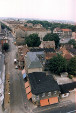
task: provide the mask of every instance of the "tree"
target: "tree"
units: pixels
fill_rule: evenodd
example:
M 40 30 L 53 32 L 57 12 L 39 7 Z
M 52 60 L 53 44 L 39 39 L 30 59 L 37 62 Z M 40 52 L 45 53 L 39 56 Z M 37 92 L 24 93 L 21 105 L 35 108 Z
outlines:
M 69 74 L 76 75 L 76 57 L 72 57 L 74 58 L 71 58 L 67 66 L 67 70 Z
M 67 63 L 66 59 L 62 57 L 62 56 L 58 54 L 59 55 L 55 56 L 51 59 L 50 58 L 49 65 L 49 70 L 54 73 L 56 74 L 60 74 L 60 73 L 68 71 L 67 70 Z
M 73 45 L 74 48 L 76 48 L 76 41 L 73 39 L 72 39 L 67 43 Z
M 54 33 L 49 33 L 45 35 L 43 39 L 45 41 L 53 41 L 54 39 L 56 47 L 56 49 L 59 45 L 59 40 L 60 40 L 58 35 Z
M 28 47 L 38 47 L 39 46 L 41 42 L 39 36 L 38 38 L 38 34 L 33 34 L 29 35 L 29 36 L 25 38 L 25 43 L 26 43 Z
M 9 48 L 9 44 L 8 43 L 4 43 L 3 46 L 3 50 L 7 51 Z

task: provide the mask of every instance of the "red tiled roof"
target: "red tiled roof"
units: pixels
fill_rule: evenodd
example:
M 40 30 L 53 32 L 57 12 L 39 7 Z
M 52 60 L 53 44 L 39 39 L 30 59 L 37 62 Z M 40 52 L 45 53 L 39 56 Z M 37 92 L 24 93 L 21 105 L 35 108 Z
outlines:
M 46 53 L 46 57 L 45 55 L 46 60 L 50 59 L 54 56 L 58 56 L 57 55 L 56 53 Z
M 69 54 L 65 54 L 64 57 L 65 59 L 70 60 L 72 57 L 72 55 L 68 53 Z
M 33 28 L 20 26 L 19 28 L 23 30 L 24 31 L 48 31 L 44 28 Z
M 60 29 L 63 31 L 67 31 L 68 32 L 72 30 L 70 29 Z

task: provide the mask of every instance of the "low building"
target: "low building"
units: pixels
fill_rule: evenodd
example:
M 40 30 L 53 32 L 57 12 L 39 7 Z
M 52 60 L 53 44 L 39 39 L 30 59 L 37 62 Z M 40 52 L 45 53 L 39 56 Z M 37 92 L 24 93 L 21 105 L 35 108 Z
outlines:
M 71 38 L 72 36 L 72 30 L 70 29 L 65 29 L 55 28 L 53 31 L 53 33 L 57 33 L 58 34 L 60 38 Z
M 62 55 L 66 60 L 70 60 L 73 56 L 65 47 L 62 47 L 56 52 Z
M 3 46 L 4 43 L 8 43 L 9 42 L 7 37 L 3 36 L 0 36 L 0 44 Z
M 76 87 L 76 82 L 71 82 L 73 83 L 68 83 L 59 85 L 61 93 L 61 97 L 63 98 L 69 96 L 69 93 L 75 89 Z
M 54 48 L 55 50 L 55 41 L 42 41 L 39 47 L 42 48 Z
M 32 72 L 34 73 L 29 73 L 28 76 L 28 80 L 25 84 L 26 91 L 27 97 L 29 100 L 31 98 L 33 103 L 36 103 L 34 104 L 42 106 L 51 105 L 59 102 L 59 97 L 60 91 L 59 87 L 57 83 L 54 79 L 52 75 L 47 75 L 46 77 L 46 73 L 42 72 Z
M 25 56 L 25 69 L 27 73 L 38 72 L 42 72 L 44 68 L 45 62 L 45 56 L 44 51 L 40 51 L 42 52 L 27 52 L 27 54 Z
M 74 56 L 76 56 L 76 49 L 75 48 L 71 48 L 67 50 Z
M 4 60 L 4 56 L 1 52 L 0 54 L 0 104 L 3 104 L 4 96 L 4 88 L 5 76 L 5 69 Z
M 59 38 L 62 38 L 62 30 L 61 29 L 57 27 L 57 28 L 54 29 L 53 32 L 54 33 L 58 34 Z
M 25 46 L 18 46 L 18 52 L 17 56 L 18 66 L 19 69 L 23 69 L 25 66 L 25 62 L 24 58 L 27 53 L 28 51 L 29 53 L 29 49 Z
M 39 36 L 41 41 L 42 41 L 44 36 L 48 33 L 51 33 L 51 30 L 47 30 L 44 28 L 35 28 L 29 27 L 17 26 L 19 27 L 15 28 L 14 33 L 17 39 L 18 38 L 23 38 L 21 37 L 30 36 L 28 35 L 35 33 L 39 35 L 37 36 Z
M 74 39 L 76 42 L 76 32 L 72 32 L 72 38 L 70 39 Z

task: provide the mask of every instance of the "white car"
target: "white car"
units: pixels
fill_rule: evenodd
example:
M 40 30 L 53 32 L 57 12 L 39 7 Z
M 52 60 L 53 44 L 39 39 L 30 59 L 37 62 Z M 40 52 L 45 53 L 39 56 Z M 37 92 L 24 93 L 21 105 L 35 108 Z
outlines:
M 18 69 L 18 66 L 15 66 L 15 69 Z

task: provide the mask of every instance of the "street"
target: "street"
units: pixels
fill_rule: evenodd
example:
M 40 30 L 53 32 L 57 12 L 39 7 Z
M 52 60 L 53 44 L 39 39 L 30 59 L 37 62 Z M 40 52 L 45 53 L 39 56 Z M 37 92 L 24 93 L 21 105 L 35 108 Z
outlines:
M 21 72 L 15 69 L 14 62 L 14 58 L 16 58 L 16 54 L 17 48 L 13 43 L 12 44 L 13 38 L 9 38 L 10 49 L 8 53 L 6 55 L 8 61 L 6 62 L 8 62 L 7 73 L 11 74 L 10 75 L 10 112 L 13 113 L 20 113 L 18 112 L 23 113 L 25 113 L 24 104 L 24 98 L 22 90 L 22 88 L 24 88 L 24 84 L 22 82 L 22 85 L 20 80 Z M 26 90 L 23 90 L 23 92 L 24 91 Z

